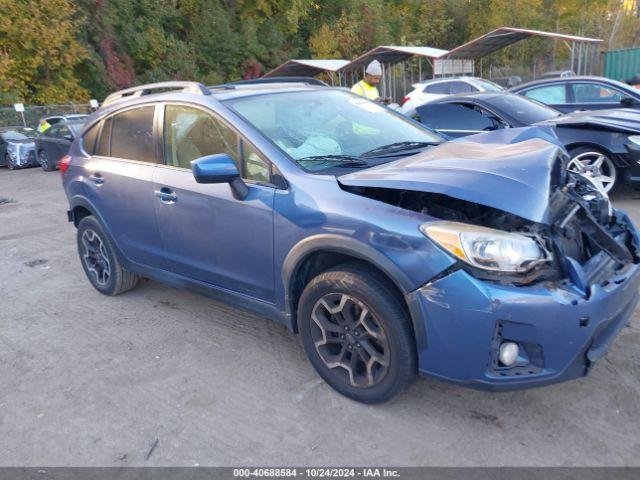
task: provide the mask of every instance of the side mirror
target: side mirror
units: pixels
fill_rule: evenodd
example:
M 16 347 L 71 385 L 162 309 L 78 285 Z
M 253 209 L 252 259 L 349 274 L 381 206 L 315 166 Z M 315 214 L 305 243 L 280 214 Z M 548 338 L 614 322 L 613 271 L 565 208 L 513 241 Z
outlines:
M 69 141 L 72 142 L 74 138 L 73 139 L 73 135 L 69 134 L 67 134 L 63 136 L 64 139 Z
M 199 158 L 195 160 L 191 161 L 192 171 L 195 179 L 197 183 L 208 184 L 229 183 L 231 187 L 235 197 L 242 200 L 248 195 L 248 188 L 241 178 L 236 163 L 229 155 L 223 154 L 215 154 Z
M 635 105 L 636 101 L 634 98 L 627 96 L 623 96 L 620 100 L 620 102 L 621 106 L 626 107 L 632 107 Z

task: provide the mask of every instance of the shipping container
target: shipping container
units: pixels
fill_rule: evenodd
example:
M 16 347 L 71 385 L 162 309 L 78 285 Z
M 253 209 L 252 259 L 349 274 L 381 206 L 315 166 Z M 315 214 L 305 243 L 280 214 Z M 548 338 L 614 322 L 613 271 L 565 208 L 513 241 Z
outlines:
M 625 49 L 609 51 L 604 54 L 605 59 L 604 64 L 604 76 L 615 80 L 624 81 L 630 80 L 637 75 L 640 75 L 640 47 L 634 47 Z

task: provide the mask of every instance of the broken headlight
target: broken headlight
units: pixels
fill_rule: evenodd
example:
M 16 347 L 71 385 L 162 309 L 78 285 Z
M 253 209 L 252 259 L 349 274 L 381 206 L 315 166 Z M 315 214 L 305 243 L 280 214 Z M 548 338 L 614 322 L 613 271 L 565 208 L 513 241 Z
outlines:
M 456 257 L 474 267 L 486 270 L 513 273 L 527 272 L 537 265 L 550 260 L 546 252 L 535 239 L 526 235 L 506 232 L 490 228 L 455 222 L 444 221 L 440 222 L 424 224 L 419 227 L 422 233 L 435 242 L 441 247 Z

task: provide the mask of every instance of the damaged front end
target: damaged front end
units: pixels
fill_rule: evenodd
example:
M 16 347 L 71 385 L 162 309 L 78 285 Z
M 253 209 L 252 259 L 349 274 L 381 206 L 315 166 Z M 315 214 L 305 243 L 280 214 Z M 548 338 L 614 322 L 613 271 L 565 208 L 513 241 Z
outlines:
M 417 340 L 420 373 L 489 390 L 524 388 L 558 382 L 584 375 L 627 323 L 638 301 L 640 278 L 639 238 L 637 230 L 624 212 L 613 209 L 607 195 L 593 179 L 566 171 L 567 156 L 562 148 L 531 138 L 513 145 L 498 144 L 479 153 L 477 140 L 440 147 L 406 160 L 338 178 L 344 190 L 424 215 L 420 231 L 458 261 L 407 297 L 416 330 L 425 333 Z
M 537 129 L 524 129 L 530 134 L 510 135 L 511 143 L 495 144 L 491 150 L 484 148 L 493 145 L 470 138 L 446 144 L 400 162 L 344 176 L 339 179 L 344 190 L 430 217 L 420 229 L 430 239 L 461 261 L 459 265 L 477 277 L 506 284 L 525 285 L 541 281 L 558 281 L 567 277 L 586 293 L 589 285 L 607 273 L 637 260 L 635 231 L 625 215 L 612 209 L 608 196 L 593 179 L 566 170 L 567 156 L 561 147 L 531 134 Z M 496 237 L 505 237 L 502 244 L 464 241 L 464 236 L 490 238 L 492 234 Z M 521 264 L 511 266 L 499 258 L 520 253 Z M 493 262 L 488 258 L 492 250 L 498 260 Z
M 14 167 L 21 168 L 37 165 L 37 161 L 34 141 L 32 139 L 24 141 L 12 141 L 7 143 L 7 149 L 6 147 L 7 155 L 9 156 Z
M 604 282 L 615 273 L 624 269 L 632 263 L 638 263 L 638 239 L 633 226 L 626 214 L 613 209 L 607 196 L 590 178 L 570 173 L 570 182 L 562 188 L 554 192 L 550 200 L 551 210 L 555 213 L 549 229 L 549 235 L 552 240 L 555 254 L 564 276 L 568 277 L 578 289 L 588 294 L 590 286 L 599 282 Z
M 567 277 L 581 290 L 587 294 L 591 284 L 625 266 L 638 261 L 638 245 L 632 224 L 624 213 L 613 210 L 607 196 L 591 179 L 569 172 L 565 184 L 554 187 L 549 202 L 549 223 L 533 222 L 508 212 L 439 194 L 382 188 L 346 187 L 350 191 L 437 219 L 424 224 L 423 232 L 442 246 L 431 232 L 435 230 L 443 237 L 448 233 L 454 234 L 454 229 L 447 229 L 451 225 L 469 225 L 485 227 L 487 231 L 515 233 L 531 239 L 539 246 L 541 254 L 539 259 L 534 259 L 518 272 L 497 268 L 487 268 L 469 261 L 469 255 L 455 254 L 455 246 L 445 249 L 461 260 L 457 268 L 464 268 L 478 278 L 495 281 L 504 284 L 525 285 L 542 281 L 559 281 Z

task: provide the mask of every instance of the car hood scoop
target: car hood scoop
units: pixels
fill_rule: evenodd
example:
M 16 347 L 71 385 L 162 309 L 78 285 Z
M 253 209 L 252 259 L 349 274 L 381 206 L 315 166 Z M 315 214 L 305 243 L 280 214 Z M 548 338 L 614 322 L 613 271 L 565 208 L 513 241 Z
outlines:
M 549 201 L 552 187 L 564 184 L 566 153 L 551 130 L 537 127 L 508 129 L 476 135 L 445 143 L 419 154 L 386 164 L 338 177 L 339 184 L 350 187 L 365 187 L 415 191 L 441 194 L 505 211 L 531 221 L 550 224 Z

